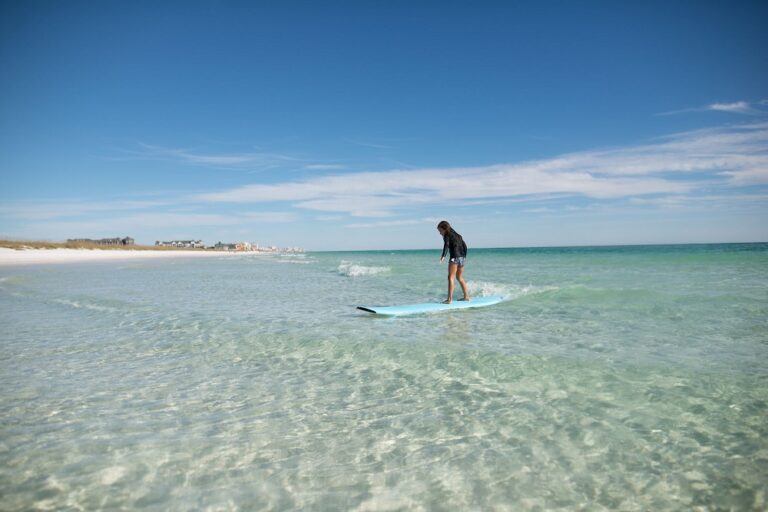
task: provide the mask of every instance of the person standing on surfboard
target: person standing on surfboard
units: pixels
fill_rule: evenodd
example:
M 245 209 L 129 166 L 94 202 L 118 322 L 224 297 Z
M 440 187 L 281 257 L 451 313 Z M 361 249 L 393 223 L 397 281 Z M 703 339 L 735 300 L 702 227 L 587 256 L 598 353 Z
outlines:
M 457 278 L 463 291 L 464 297 L 459 300 L 469 301 L 470 299 L 463 273 L 467 254 L 467 246 L 460 234 L 453 230 L 451 226 L 447 221 L 443 220 L 438 224 L 437 229 L 442 236 L 444 241 L 444 245 L 440 261 L 442 263 L 447 253 L 449 253 L 448 276 L 448 298 L 442 303 L 451 304 L 454 290 L 454 279 Z

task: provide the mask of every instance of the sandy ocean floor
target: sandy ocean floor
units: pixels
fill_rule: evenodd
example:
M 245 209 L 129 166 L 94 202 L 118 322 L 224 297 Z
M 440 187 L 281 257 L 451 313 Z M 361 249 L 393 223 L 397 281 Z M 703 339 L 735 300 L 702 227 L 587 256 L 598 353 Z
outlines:
M 162 252 L 159 259 L 0 266 L 0 510 L 133 510 L 570 511 L 767 510 L 768 498 L 768 244 L 471 250 L 465 272 L 472 296 L 504 295 L 508 300 L 486 308 L 393 318 L 379 317 L 356 309 L 356 305 L 392 305 L 443 300 L 446 266 L 438 263 L 439 251 L 320 252 L 303 254 L 189 253 L 208 257 L 173 258 L 181 252 Z M 144 257 L 145 252 L 70 251 L 98 257 Z M 49 256 L 68 251 L 30 251 L 29 255 Z

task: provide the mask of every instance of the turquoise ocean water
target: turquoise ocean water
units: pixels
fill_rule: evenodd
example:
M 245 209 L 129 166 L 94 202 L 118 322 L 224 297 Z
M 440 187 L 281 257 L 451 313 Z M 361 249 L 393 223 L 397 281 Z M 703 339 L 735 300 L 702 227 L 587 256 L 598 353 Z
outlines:
M 356 311 L 356 304 L 383 305 L 443 299 L 446 266 L 438 264 L 439 250 L 305 254 L 301 256 L 249 256 L 0 267 L 0 510 L 150 509 L 343 510 L 670 510 L 707 509 L 763 510 L 768 507 L 768 244 L 590 248 L 471 250 L 465 273 L 474 295 L 505 293 L 509 300 L 489 308 L 390 319 Z

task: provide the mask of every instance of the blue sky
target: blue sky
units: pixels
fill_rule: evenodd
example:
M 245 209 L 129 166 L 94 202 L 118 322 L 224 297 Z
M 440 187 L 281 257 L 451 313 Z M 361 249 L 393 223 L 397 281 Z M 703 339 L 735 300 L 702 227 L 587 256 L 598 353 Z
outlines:
M 3 2 L 0 12 L 0 237 L 57 240 L 73 237 L 134 236 L 140 244 L 162 239 L 242 240 L 319 250 L 425 248 L 441 245 L 433 225 L 446 218 L 476 247 L 758 241 L 768 241 L 768 35 L 766 2 L 226 2 L 29 2 Z

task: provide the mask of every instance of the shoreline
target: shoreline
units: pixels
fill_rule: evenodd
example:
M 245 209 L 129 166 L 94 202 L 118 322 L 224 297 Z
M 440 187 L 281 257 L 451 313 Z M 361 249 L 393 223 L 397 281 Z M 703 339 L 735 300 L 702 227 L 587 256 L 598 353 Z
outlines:
M 101 249 L 70 249 L 66 248 L 44 249 L 33 248 L 27 249 L 20 249 L 0 248 L 0 267 L 9 266 L 45 264 L 54 264 L 75 263 L 95 261 L 109 261 L 124 260 L 170 258 L 205 257 L 244 255 L 261 256 L 265 254 L 255 252 L 242 252 L 183 250 L 131 250 L 111 249 L 107 250 Z

